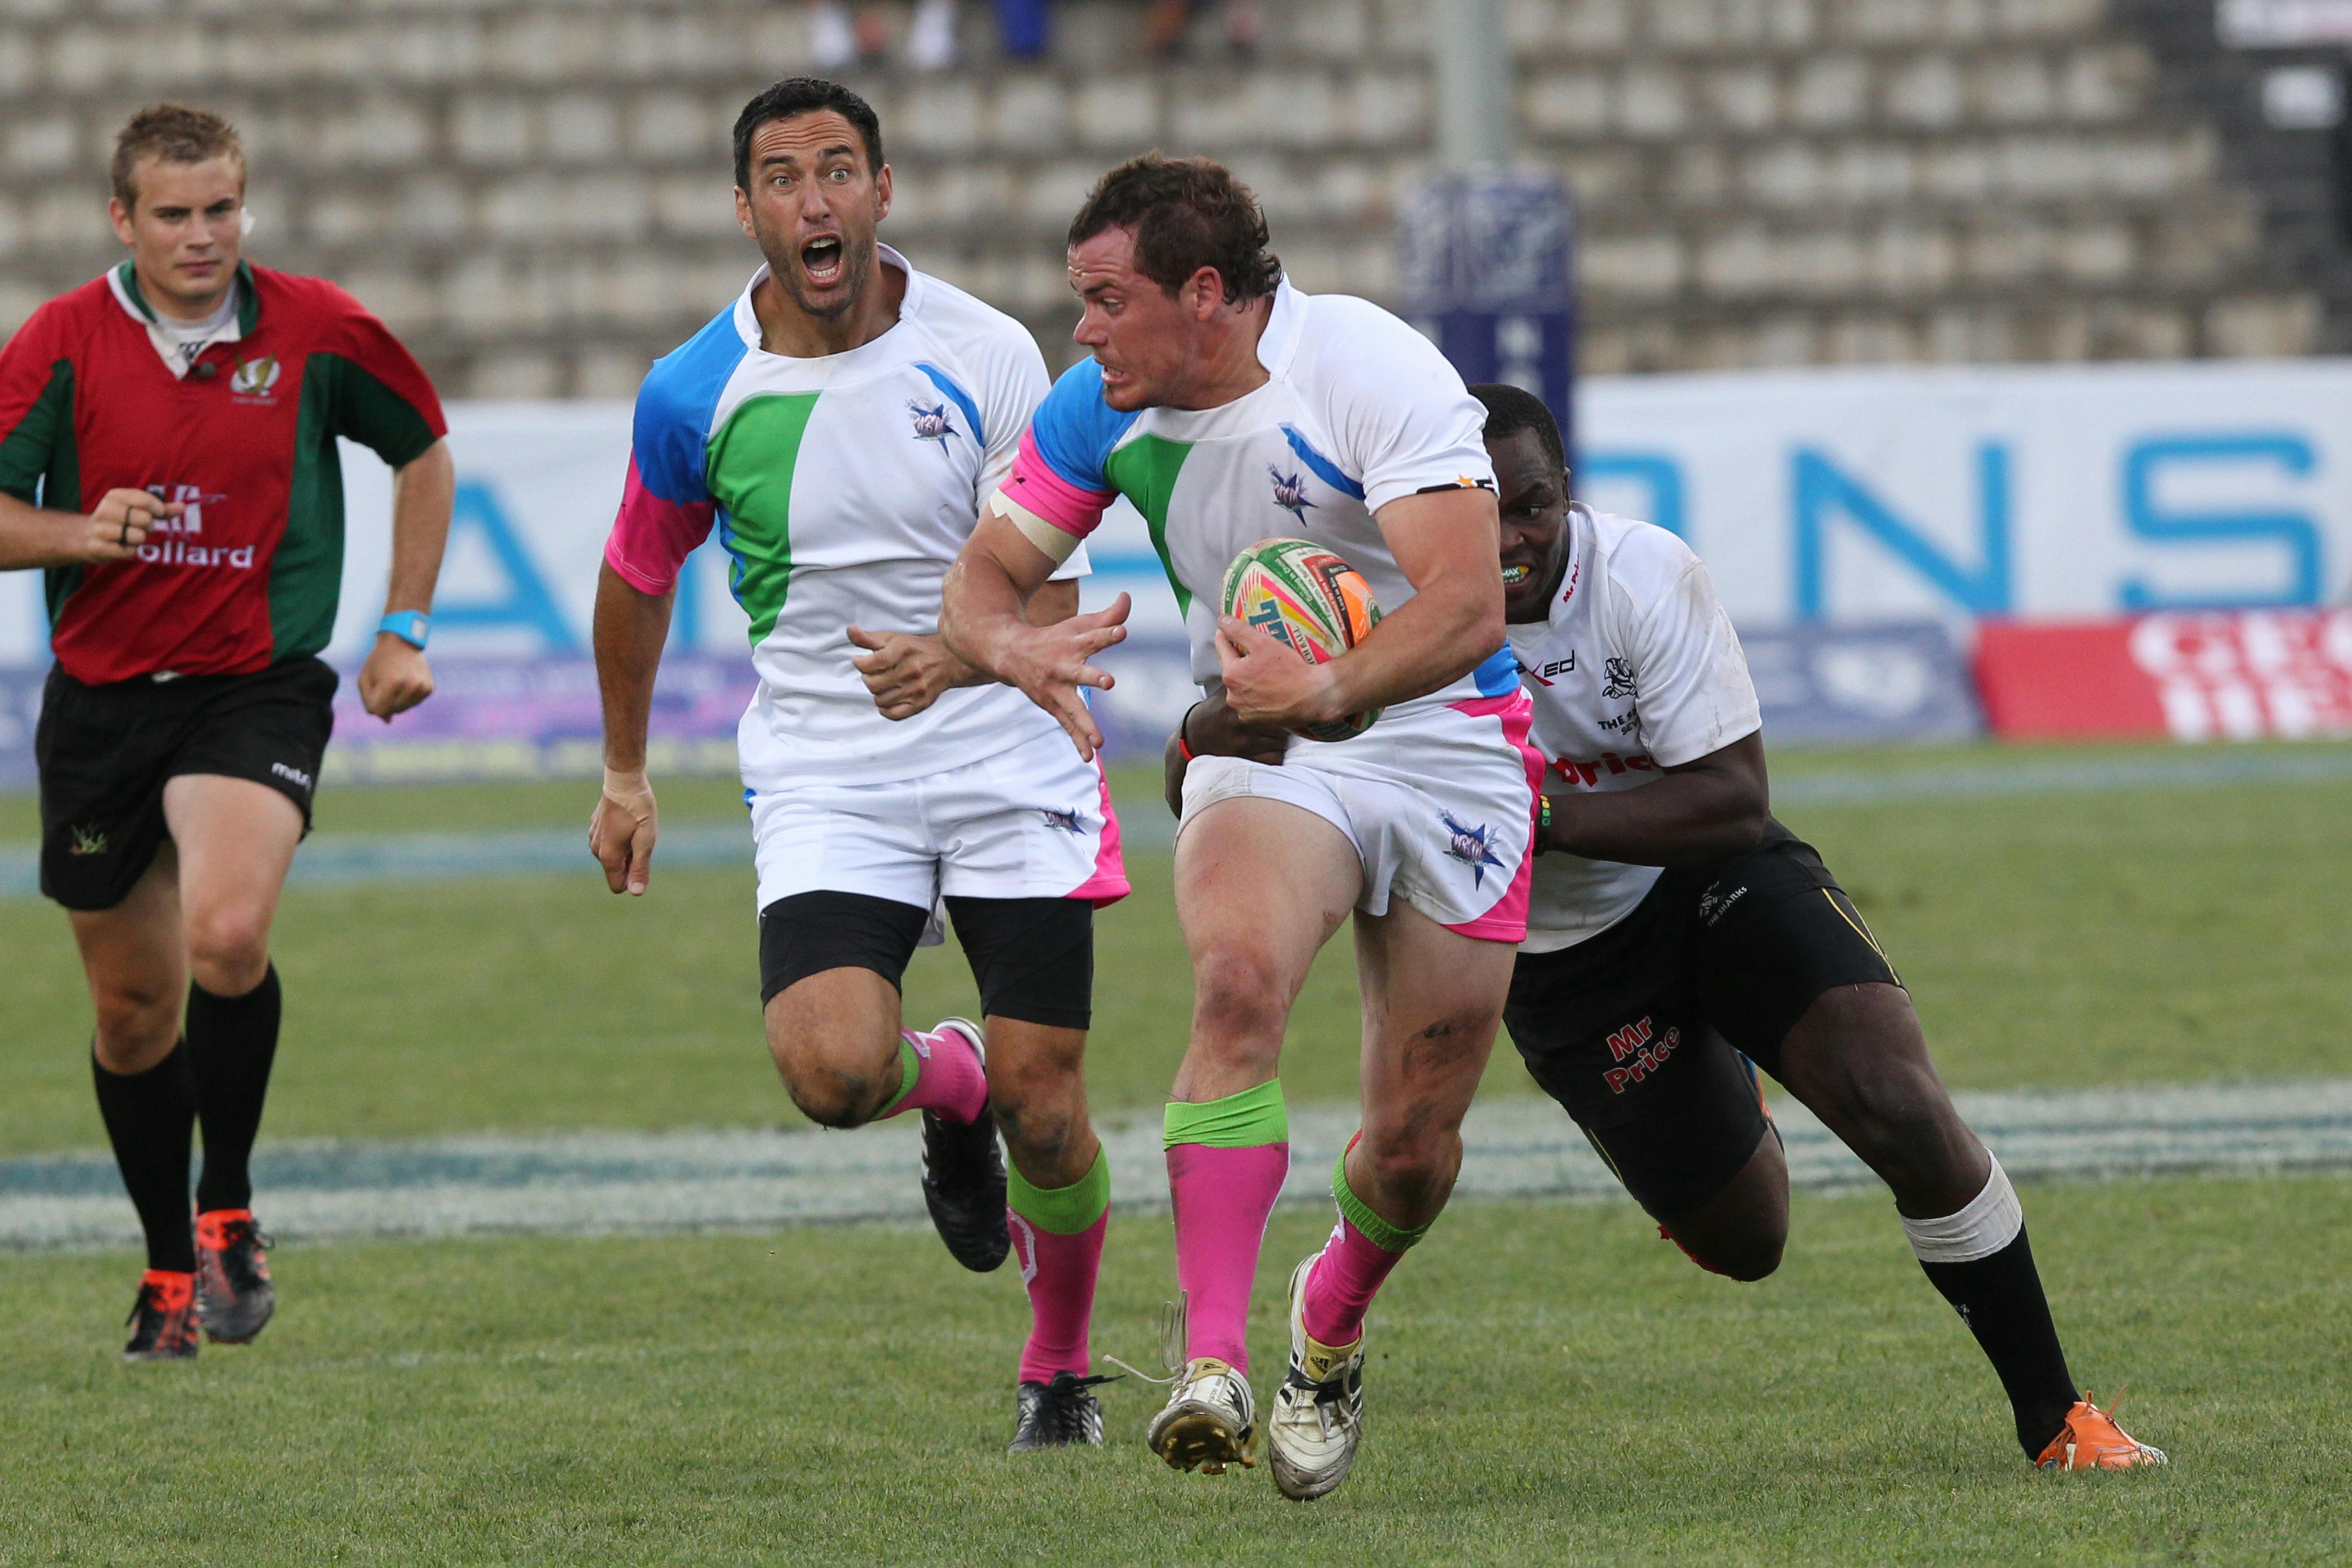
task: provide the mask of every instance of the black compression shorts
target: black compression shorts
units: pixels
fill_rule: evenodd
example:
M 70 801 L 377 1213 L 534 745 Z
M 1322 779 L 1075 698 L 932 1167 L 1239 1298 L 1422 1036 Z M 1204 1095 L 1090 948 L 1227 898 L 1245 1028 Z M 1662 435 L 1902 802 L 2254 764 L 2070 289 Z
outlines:
M 196 773 L 238 778 L 276 789 L 299 805 L 308 832 L 319 771 L 332 728 L 336 671 L 317 658 L 300 658 L 252 674 L 199 676 L 86 685 L 53 668 L 47 680 L 35 741 L 42 817 L 41 891 L 71 910 L 103 910 L 121 903 L 152 862 L 168 832 L 163 808 L 163 788 L 171 778 Z
M 1085 898 L 989 899 L 950 896 L 945 901 L 982 997 L 982 1014 L 1056 1027 L 1085 1029 L 1090 1026 L 1093 904 Z M 760 916 L 762 1005 L 808 975 L 840 967 L 867 968 L 898 987 L 929 917 L 919 907 L 866 894 L 826 890 L 793 895 L 770 905 Z
M 1517 962 L 1505 1020 L 1533 1077 L 1572 1115 L 1643 1207 L 1664 1221 L 1691 1212 L 1722 1191 L 1752 1155 L 1767 1127 L 1744 1057 L 1778 1076 L 1783 1038 L 1820 994 L 1840 984 L 1901 984 L 1852 903 L 1812 848 L 1773 821 L 1756 850 L 1710 867 L 1667 870 L 1634 910 L 1587 942 L 1549 953 L 1522 953 Z

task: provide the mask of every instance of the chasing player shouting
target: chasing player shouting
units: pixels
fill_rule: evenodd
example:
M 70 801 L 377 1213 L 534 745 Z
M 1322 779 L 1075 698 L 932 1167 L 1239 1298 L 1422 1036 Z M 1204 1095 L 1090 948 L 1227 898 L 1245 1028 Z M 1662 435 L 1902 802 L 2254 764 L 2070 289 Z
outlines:
M 1358 1448 L 1364 1312 L 1383 1279 L 1444 1208 L 1461 1160 L 1459 1127 L 1493 1041 L 1524 916 L 1534 759 L 1523 748 L 1529 710 L 1504 638 L 1495 509 L 1477 405 L 1437 351 L 1402 321 L 1358 299 L 1302 294 L 1283 279 L 1255 198 L 1219 164 L 1150 155 L 1105 174 L 1069 229 L 1069 277 L 1085 307 L 1076 338 L 1093 353 L 1055 384 L 949 582 L 941 627 L 951 649 L 1055 714 L 1087 756 L 1101 741 L 1076 689 L 1110 683 L 1086 658 L 1120 635 L 1126 605 L 1041 628 L 1022 613 L 1121 493 L 1149 520 L 1191 632 L 1194 679 L 1224 693 L 1239 719 L 1270 731 L 1386 707 L 1370 731 L 1343 743 L 1289 741 L 1277 766 L 1243 756 L 1202 757 L 1189 769 L 1176 853 L 1176 898 L 1196 984 L 1191 1041 L 1164 1119 L 1180 1283 L 1188 1314 L 1171 1396 L 1148 1430 L 1153 1451 L 1181 1469 L 1252 1462 L 1256 1421 L 1244 1336 L 1252 1276 L 1289 1159 L 1278 1063 L 1286 1021 L 1316 952 L 1353 910 L 1364 1015 L 1363 1127 L 1333 1175 L 1341 1217 L 1328 1247 L 1292 1275 L 1290 1363 L 1269 1424 L 1274 1475 L 1288 1496 L 1317 1498 L 1339 1483 Z M 1387 614 L 1360 647 L 1315 668 L 1262 631 L 1217 615 L 1222 574 L 1237 552 L 1269 535 L 1303 536 L 1337 551 L 1364 574 Z
M 1501 493 L 1503 572 L 1513 647 L 1535 706 L 1534 736 L 1549 767 L 1528 926 L 1505 1016 L 1536 1079 L 1570 1112 L 1636 1199 L 1702 1267 L 1741 1279 L 1759 1279 L 1778 1267 L 1788 1228 L 1788 1171 L 1741 1055 L 1772 1073 L 1887 1183 L 1920 1266 L 1977 1337 L 2010 1396 L 2023 1452 L 2041 1466 L 2083 1469 L 2165 1463 L 2163 1453 L 2129 1437 L 2071 1381 L 2009 1177 L 1958 1116 L 1930 1060 L 1909 997 L 1854 907 L 1814 851 L 1771 818 L 1758 701 L 1736 637 L 1699 560 L 1671 532 L 1570 503 L 1559 431 L 1540 400 L 1513 386 L 1473 387 L 1488 410 L 1485 434 Z
M 268 944 L 281 884 L 309 821 L 338 677 L 314 656 L 330 642 L 341 587 L 343 521 L 336 437 L 364 443 L 395 468 L 389 610 L 358 681 L 368 712 L 387 720 L 431 695 L 425 625 L 449 523 L 453 482 L 442 415 L 425 375 L 381 323 L 333 284 L 251 266 L 241 259 L 246 168 L 236 132 L 217 116 L 166 104 L 137 113 L 117 137 L 110 212 L 129 258 L 106 275 L 42 306 L 0 352 L 0 569 L 45 568 L 55 656 L 36 737 L 43 828 L 41 890 L 68 909 L 97 1012 L 92 1062 L 101 1115 L 145 1235 L 148 1265 L 132 1313 L 128 1360 L 193 1357 L 198 1323 L 216 1342 L 251 1341 L 275 1307 L 247 1169 L 279 1033 L 280 990 Z M 187 1173 L 194 1123 L 205 1146 L 192 1229 Z
M 1101 1442 L 1099 1406 L 1089 1389 L 1088 1324 L 1108 1205 L 1108 1169 L 1087 1115 L 1082 1065 L 1091 998 L 1093 909 L 1129 891 L 1101 768 L 1074 756 L 1051 719 L 949 654 L 936 634 L 941 583 L 1047 385 L 1042 356 L 1024 328 L 877 243 L 893 193 L 875 110 L 831 81 L 781 81 L 747 104 L 733 131 L 737 217 L 767 260 L 735 302 L 652 370 L 638 398 L 631 468 L 601 574 L 593 635 L 604 706 L 606 777 L 590 837 L 613 891 L 645 892 L 657 826 L 644 768 L 650 698 L 681 563 L 716 523 L 733 562 L 732 590 L 749 615 L 758 690 L 740 726 L 740 762 L 755 839 L 762 997 L 769 1049 L 796 1105 L 820 1124 L 842 1129 L 919 1109 L 924 1114 L 924 1194 L 943 1241 L 967 1268 L 994 1269 L 1016 1237 L 1034 1322 L 1021 1361 L 1013 1449 Z M 942 898 L 974 972 L 986 1029 L 953 1018 L 925 1033 L 901 1027 L 899 980 Z M 1032 602 L 1040 620 L 1071 615 L 1080 562 Z M 1000 1123 L 1013 1159 L 1009 1185 L 995 1141 Z

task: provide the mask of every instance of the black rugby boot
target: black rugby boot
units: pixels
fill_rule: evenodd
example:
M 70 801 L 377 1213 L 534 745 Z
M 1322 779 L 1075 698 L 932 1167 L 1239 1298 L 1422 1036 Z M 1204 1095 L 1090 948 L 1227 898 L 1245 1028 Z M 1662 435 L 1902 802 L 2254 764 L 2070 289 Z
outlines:
M 131 1313 L 125 1322 L 132 1331 L 121 1354 L 126 1362 L 166 1361 L 195 1358 L 199 1347 L 194 1304 L 194 1279 L 191 1274 L 151 1268 L 144 1273 Z
M 974 1272 L 991 1272 L 1002 1265 L 1011 1250 L 1007 1214 L 1007 1178 L 992 1105 L 986 1102 L 970 1124 L 951 1123 L 927 1108 L 922 1113 L 922 1193 L 936 1229 L 954 1259 Z M 952 1017 L 938 1026 L 964 1035 L 985 1065 L 984 1034 L 980 1025 Z
M 1081 1377 L 1066 1371 L 1056 1373 L 1050 1382 L 1024 1381 L 1017 1386 L 1015 1431 L 1006 1451 L 1016 1453 L 1065 1446 L 1104 1446 L 1101 1405 L 1090 1389 L 1116 1379 L 1108 1374 Z
M 262 1254 L 269 1245 L 248 1209 L 214 1210 L 198 1215 L 196 1229 L 196 1315 L 208 1338 L 217 1343 L 247 1343 L 255 1339 L 274 1313 L 275 1296 L 269 1270 Z

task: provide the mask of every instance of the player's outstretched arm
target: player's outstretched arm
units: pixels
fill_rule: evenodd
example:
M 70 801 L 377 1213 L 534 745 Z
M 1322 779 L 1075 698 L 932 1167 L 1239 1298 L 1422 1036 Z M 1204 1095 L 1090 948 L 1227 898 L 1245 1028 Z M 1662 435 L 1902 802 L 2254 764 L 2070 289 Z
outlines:
M 1086 760 L 1092 760 L 1103 738 L 1077 689 L 1082 685 L 1108 689 L 1113 677 L 1087 662 L 1093 655 L 1123 639 L 1130 601 L 1124 592 L 1106 609 L 1043 626 L 1033 624 L 1025 610 L 1058 564 L 993 506 L 986 512 L 946 578 L 940 634 L 953 655 L 991 679 L 1016 687 L 1060 722 Z
M 151 529 L 160 521 L 179 517 L 183 504 L 163 502 L 144 489 L 119 489 L 108 491 L 91 513 L 83 514 L 32 506 L 13 495 L 0 494 L 0 570 L 37 569 L 94 564 L 133 559 Z
M 671 618 L 676 586 L 659 595 L 646 594 L 629 584 L 608 563 L 601 566 L 593 617 L 593 640 L 603 710 L 604 782 L 590 824 L 589 844 L 613 892 L 642 896 L 650 882 L 650 864 L 657 832 L 656 805 L 646 772 L 647 731 L 656 676 Z
M 1769 814 L 1769 781 L 1760 731 L 1693 761 L 1664 769 L 1659 779 L 1641 789 L 1607 794 L 1551 795 L 1552 819 L 1538 851 L 1559 850 L 1593 859 L 1665 867 L 1711 864 L 1750 850 L 1760 841 Z
M 430 613 L 447 539 L 454 501 L 454 467 L 446 440 L 438 440 L 394 473 L 393 554 L 385 609 L 387 616 L 407 611 Z M 434 690 L 432 673 L 423 650 L 390 632 L 380 631 L 357 681 L 364 710 L 383 721 L 423 702 Z
M 864 652 L 851 660 L 884 717 L 896 721 L 924 712 L 948 689 L 993 683 L 994 678 L 959 658 L 938 634 L 870 633 L 854 625 L 847 628 L 848 641 Z M 1029 600 L 1024 617 L 1034 626 L 1050 626 L 1070 617 L 1077 612 L 1078 592 L 1076 581 L 1046 582 Z
M 1218 641 L 1224 687 L 1234 714 L 1244 724 L 1268 729 L 1328 722 L 1436 691 L 1465 675 L 1504 646 L 1506 632 L 1499 562 L 1499 519 L 1495 497 L 1487 490 L 1465 487 L 1402 497 L 1380 509 L 1376 521 L 1416 595 L 1386 616 L 1360 646 L 1325 665 L 1307 666 L 1269 634 L 1228 616 L 1221 619 Z

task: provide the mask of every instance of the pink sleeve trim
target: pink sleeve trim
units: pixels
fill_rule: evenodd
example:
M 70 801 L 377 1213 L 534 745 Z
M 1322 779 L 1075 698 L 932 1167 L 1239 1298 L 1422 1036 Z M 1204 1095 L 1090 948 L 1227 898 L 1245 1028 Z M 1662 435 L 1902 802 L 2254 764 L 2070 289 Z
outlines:
M 1033 430 L 1024 430 L 1014 460 L 1001 489 L 1006 500 L 1052 526 L 1082 541 L 1097 527 L 1116 491 L 1085 489 L 1061 477 L 1037 449 Z
M 708 537 L 714 519 L 714 505 L 708 500 L 683 504 L 664 500 L 644 487 L 634 455 L 627 468 L 623 499 L 604 554 L 604 563 L 633 587 L 650 595 L 666 595 L 674 585 L 686 557 Z

